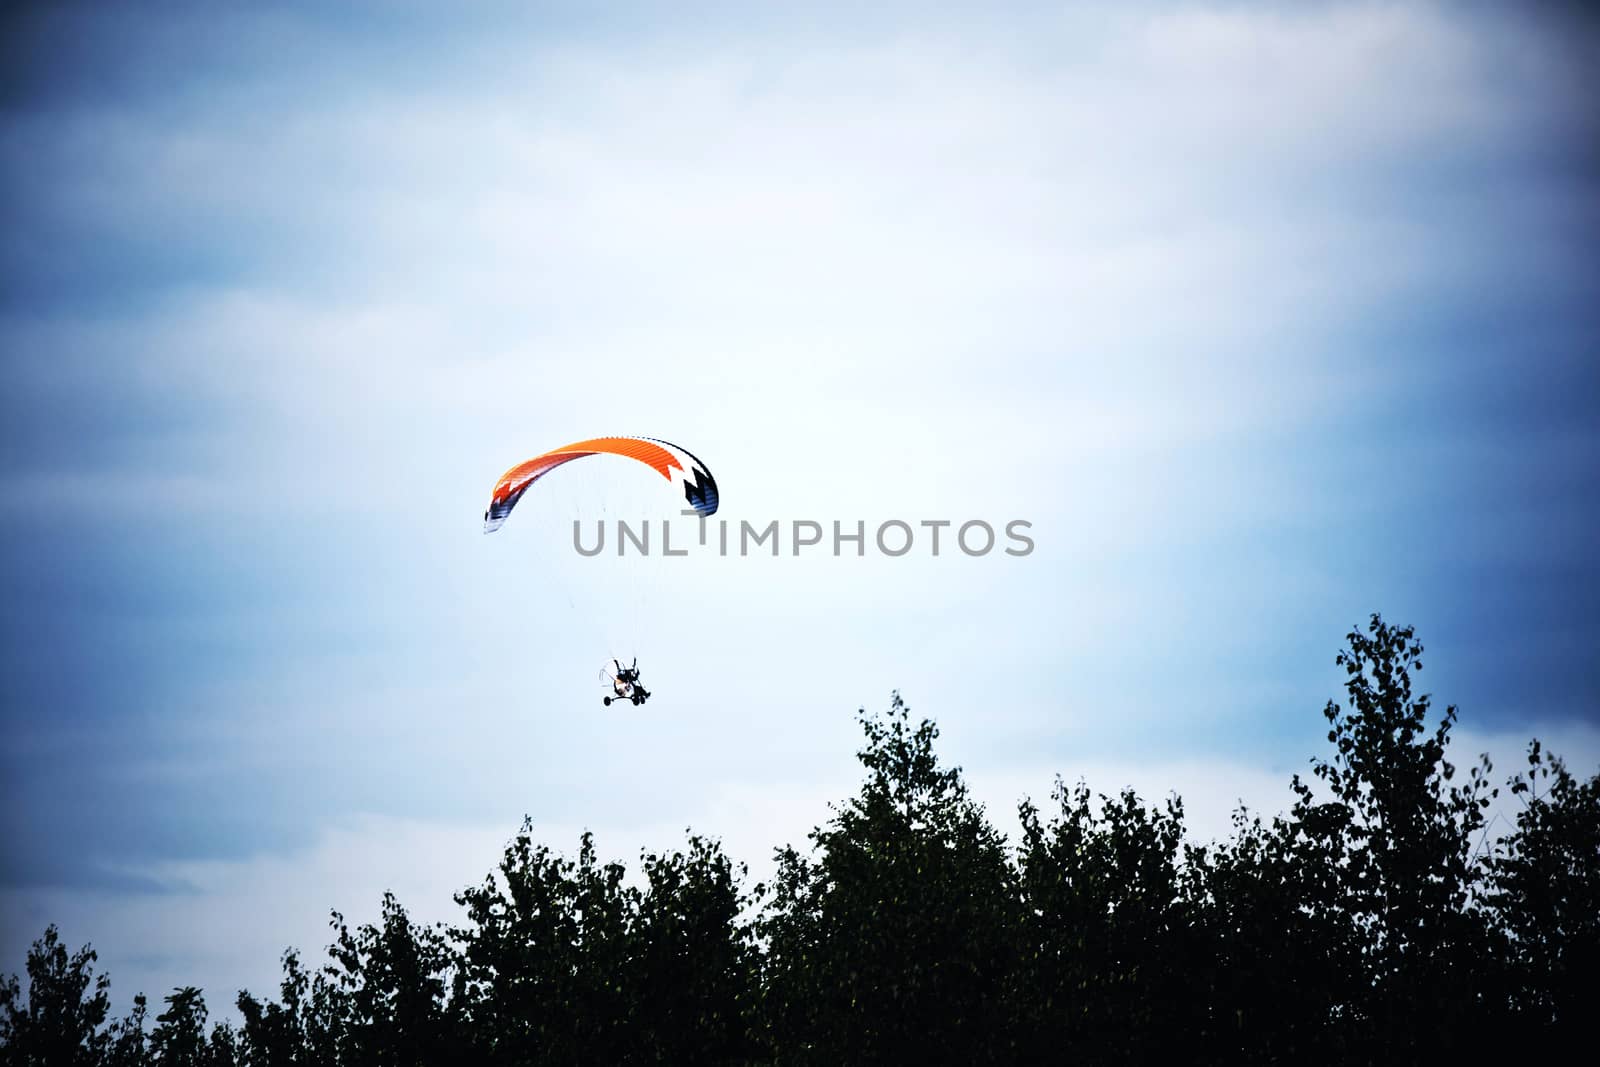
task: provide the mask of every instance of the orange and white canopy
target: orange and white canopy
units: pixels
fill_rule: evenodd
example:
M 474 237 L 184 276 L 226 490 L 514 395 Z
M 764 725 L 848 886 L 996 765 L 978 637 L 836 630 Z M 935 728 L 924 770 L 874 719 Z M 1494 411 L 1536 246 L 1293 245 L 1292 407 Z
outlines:
M 603 437 L 573 443 L 531 458 L 507 470 L 496 483 L 490 504 L 485 513 L 484 533 L 492 532 L 501 526 L 522 496 L 534 482 L 554 468 L 570 461 L 598 454 L 618 455 L 639 461 L 657 471 L 675 487 L 681 487 L 688 505 L 703 516 L 715 514 L 719 501 L 716 482 L 704 464 L 686 450 L 667 442 L 641 437 Z

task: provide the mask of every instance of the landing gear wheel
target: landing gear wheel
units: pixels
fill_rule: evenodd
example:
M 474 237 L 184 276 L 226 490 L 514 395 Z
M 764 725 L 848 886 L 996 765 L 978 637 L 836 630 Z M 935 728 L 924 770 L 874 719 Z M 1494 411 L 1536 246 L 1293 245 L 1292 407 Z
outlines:
M 604 696 L 603 701 L 604 705 L 609 706 L 611 705 L 613 698 L 610 696 Z
M 631 698 L 632 702 L 635 706 L 639 705 L 643 703 L 642 698 L 635 696 Z

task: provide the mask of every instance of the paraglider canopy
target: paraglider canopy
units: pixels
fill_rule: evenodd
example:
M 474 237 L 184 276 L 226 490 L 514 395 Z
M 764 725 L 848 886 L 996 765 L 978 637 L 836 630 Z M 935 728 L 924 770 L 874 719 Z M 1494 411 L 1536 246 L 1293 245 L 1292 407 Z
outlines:
M 689 506 L 703 517 L 714 514 L 719 506 L 717 485 L 707 467 L 685 449 L 667 442 L 642 437 L 602 437 L 569 444 L 524 461 L 505 472 L 496 484 L 484 518 L 484 533 L 493 532 L 503 525 L 512 510 L 534 482 L 558 466 L 578 459 L 600 454 L 618 455 L 641 462 L 655 470 L 676 487 L 680 487 Z

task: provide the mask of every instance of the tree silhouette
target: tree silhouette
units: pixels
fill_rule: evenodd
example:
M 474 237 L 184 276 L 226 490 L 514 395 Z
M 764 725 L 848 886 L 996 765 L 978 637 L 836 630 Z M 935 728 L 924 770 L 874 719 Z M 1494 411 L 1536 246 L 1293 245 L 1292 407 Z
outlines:
M 1346 699 L 1324 707 L 1331 753 L 1294 781 L 1292 809 L 1270 818 L 1239 809 L 1228 838 L 1202 845 L 1187 839 L 1179 797 L 1152 807 L 1129 790 L 1106 796 L 1058 780 L 1047 810 L 1021 802 L 1021 838 L 1010 848 L 969 793 L 958 768 L 940 764 L 934 723 L 915 720 L 897 693 L 884 714 L 861 713 L 863 782 L 799 848 L 781 847 L 771 884 L 746 888 L 746 875 L 713 840 L 690 833 L 684 850 L 642 853 L 636 881 L 621 864 L 602 862 L 587 832 L 571 859 L 538 842 L 527 818 L 490 876 L 457 894 L 457 925 L 421 927 L 386 893 L 376 923 L 352 926 L 334 912 L 326 961 L 311 969 L 287 951 L 277 1001 L 238 993 L 239 1026 L 212 1024 L 199 988 L 173 989 L 151 1026 L 142 994 L 126 1019 L 110 1020 L 109 982 L 89 947 L 70 953 L 52 925 L 27 953 L 26 978 L 0 981 L 0 1066 L 74 1064 L 126 1067 L 295 1067 L 318 1065 L 946 1062 L 981 1063 L 1270 1063 L 1433 1062 L 1452 1052 L 1577 1048 L 1600 972 L 1600 774 L 1582 781 L 1534 742 L 1509 791 L 1523 806 L 1505 837 L 1489 840 L 1487 758 L 1458 782 L 1447 752 L 1457 709 L 1438 714 L 1413 688 L 1423 651 L 1412 630 L 1371 618 L 1340 654 Z
M 1489 887 L 1485 905 L 1505 936 L 1512 976 L 1509 984 L 1511 1006 L 1534 1027 L 1577 1040 L 1591 1016 L 1596 979 L 1600 977 L 1600 774 L 1580 783 L 1559 759 L 1546 756 L 1537 740 L 1528 747 L 1528 770 L 1508 781 L 1512 793 L 1524 801 L 1515 830 L 1487 861 Z
M 209 1067 L 218 1062 L 205 1030 L 207 1011 L 201 991 L 195 987 L 181 987 L 165 997 L 166 1010 L 157 1016 L 156 1025 L 149 1036 L 149 1056 L 154 1062 L 173 1067 Z M 227 1038 L 222 1038 L 220 1044 L 227 1045 Z
M 1326 876 L 1312 907 L 1333 910 L 1350 922 L 1363 965 L 1346 991 L 1346 1009 L 1379 1051 L 1438 1052 L 1470 1032 L 1485 1006 L 1476 1003 L 1474 971 L 1483 959 L 1488 935 L 1468 903 L 1483 872 L 1472 860 L 1473 845 L 1495 791 L 1488 786 L 1489 760 L 1484 755 L 1464 785 L 1451 785 L 1456 768 L 1444 758 L 1458 710 L 1451 705 L 1429 730 L 1430 696 L 1414 694 L 1411 675 L 1422 671 L 1422 648 L 1411 627 L 1392 627 L 1374 613 L 1364 634 L 1358 627 L 1348 634 L 1349 647 L 1335 659 L 1346 671 L 1347 707 L 1330 700 L 1324 712 L 1335 753 L 1331 760 L 1314 760 L 1314 773 L 1332 792 L 1332 800 L 1318 802 L 1311 786 L 1296 776 L 1292 831 L 1305 840 Z
M 31 948 L 26 959 L 27 995 L 25 999 L 15 975 L 0 983 L 0 1045 L 5 1051 L 4 1064 L 57 1064 L 69 1067 L 101 1063 L 111 1042 L 102 1028 L 109 1011 L 109 976 L 92 972 L 98 955 L 87 947 L 69 955 L 53 923 Z
M 969 795 L 957 768 L 941 768 L 932 747 L 939 732 L 929 720 L 913 726 L 898 692 L 882 718 L 860 714 L 868 744 L 857 756 L 869 774 L 858 795 L 839 807 L 830 823 L 813 831 L 814 860 L 789 847 L 781 851 L 772 900 L 758 927 L 767 945 L 764 1020 L 768 1042 L 783 1058 L 806 1062 L 937 1060 L 984 1062 L 1006 1058 L 1003 996 L 1012 964 L 1011 930 L 1018 912 L 1014 878 L 1001 838 Z
M 757 1052 L 748 1031 L 754 1006 L 755 954 L 751 933 L 740 921 L 750 901 L 740 888 L 743 871 L 735 868 L 716 843 L 691 835 L 688 853 L 648 854 L 641 860 L 648 887 L 640 901 L 632 941 L 630 974 L 635 992 L 637 1057 L 644 1062 L 727 1064 L 749 1062 Z
M 461 947 L 460 1016 L 474 1042 L 481 1062 L 496 1064 L 543 1062 L 624 1062 L 630 993 L 626 980 L 628 927 L 638 894 L 624 885 L 625 870 L 618 864 L 599 864 L 591 834 L 584 834 L 576 864 L 533 842 L 531 823 L 525 820 L 521 833 L 507 846 L 496 877 L 455 897 L 466 908 L 468 924 L 452 934 Z
M 1179 861 L 1183 835 L 1182 803 L 1174 797 L 1164 809 L 1147 809 L 1132 790 L 1096 800 L 1082 782 L 1070 789 L 1058 780 L 1054 793 L 1057 811 L 1046 825 L 1030 801 L 1020 804 L 1023 837 L 1019 858 L 1023 904 L 1019 925 L 1021 952 L 1012 992 L 1024 1061 L 1036 1061 L 1066 1047 L 1091 1062 L 1120 1058 L 1141 1059 L 1185 1051 L 1191 1058 L 1206 1003 L 1190 994 L 1195 968 L 1203 962 L 1203 949 L 1196 941 L 1186 870 Z

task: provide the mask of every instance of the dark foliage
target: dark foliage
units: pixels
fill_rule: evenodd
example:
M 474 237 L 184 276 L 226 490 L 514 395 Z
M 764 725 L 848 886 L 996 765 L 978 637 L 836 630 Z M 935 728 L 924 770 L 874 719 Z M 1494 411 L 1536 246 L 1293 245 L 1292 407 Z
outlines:
M 813 831 L 814 857 L 782 849 L 771 902 L 756 927 L 766 946 L 762 1010 L 757 1019 L 764 1045 L 782 1062 L 941 1060 L 976 1063 L 1007 1059 L 1004 994 L 1011 967 L 1019 899 L 1002 840 L 967 794 L 957 769 L 941 769 L 931 747 L 938 732 L 929 721 L 913 727 L 898 694 L 884 719 L 862 718 L 868 745 L 858 754 L 869 775 L 859 795 L 838 809 L 831 824 Z
M 1230 839 L 1201 847 L 1186 842 L 1181 800 L 1151 806 L 1129 790 L 1110 797 L 1058 781 L 1048 811 L 1021 803 L 1022 839 L 1009 849 L 954 769 L 938 762 L 934 724 L 915 720 L 897 694 L 885 715 L 862 715 L 864 784 L 800 848 L 781 848 L 772 884 L 753 886 L 717 843 L 691 834 L 685 851 L 641 856 L 639 880 L 600 860 L 588 834 L 571 860 L 536 842 L 526 821 L 491 876 L 458 894 L 460 926 L 422 928 L 387 894 L 377 923 L 352 928 L 336 913 L 326 963 L 311 971 L 288 952 L 276 1001 L 238 994 L 239 1025 L 211 1025 L 200 989 L 174 989 L 152 1022 L 142 995 L 126 1018 L 111 1020 L 108 984 L 89 948 L 70 954 L 52 926 L 27 954 L 27 981 L 0 981 L 0 1065 L 320 1065 L 945 1062 L 1421 1063 L 1462 1052 L 1574 1047 L 1600 975 L 1600 775 L 1582 781 L 1533 741 L 1526 769 L 1508 783 L 1522 810 L 1493 841 L 1485 819 L 1493 797 L 1486 757 L 1459 782 L 1447 755 L 1456 708 L 1431 720 L 1431 699 L 1412 690 L 1423 650 L 1411 630 L 1373 618 L 1341 654 L 1347 702 L 1326 705 L 1331 757 L 1313 761 L 1311 782 L 1295 777 L 1293 809 L 1270 820 L 1239 810 Z

